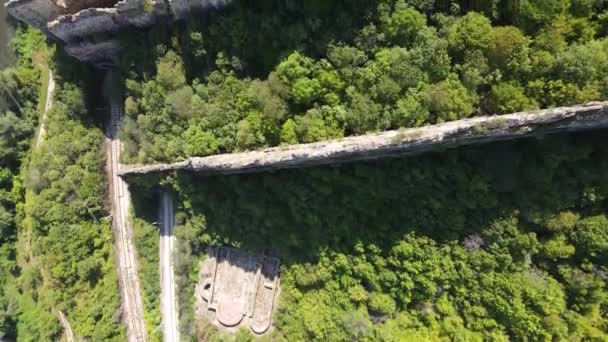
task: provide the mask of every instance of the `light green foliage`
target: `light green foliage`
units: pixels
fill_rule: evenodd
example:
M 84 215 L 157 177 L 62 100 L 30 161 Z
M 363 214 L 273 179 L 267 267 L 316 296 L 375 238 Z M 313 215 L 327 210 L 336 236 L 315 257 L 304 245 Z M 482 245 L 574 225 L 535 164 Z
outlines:
M 591 256 L 600 258 L 605 257 L 608 253 L 608 219 L 603 215 L 595 216 L 583 219 L 577 223 L 575 229 L 572 233 L 574 241 L 583 246 L 583 247 Z
M 512 26 L 496 27 L 492 28 L 491 40 L 488 51 L 488 60 L 491 66 L 502 71 L 505 77 L 511 78 L 524 77 L 531 69 L 529 53 L 530 53 L 529 47 L 531 40 L 523 35 L 521 31 L 517 28 Z
M 371 313 L 375 315 L 390 315 L 394 313 L 396 309 L 396 305 L 394 300 L 388 294 L 378 293 L 372 293 L 369 298 L 368 302 L 368 306 Z
M 524 88 L 519 85 L 515 82 L 502 82 L 492 87 L 490 94 L 490 111 L 497 114 L 517 112 L 520 111 L 534 109 L 538 107 L 534 100 L 529 98 L 525 95 Z
M 324 106 L 323 107 L 310 109 L 304 116 L 295 116 L 295 130 L 299 141 L 308 143 L 328 139 L 341 137 L 343 136 L 343 132 L 337 124 L 336 117 L 345 114 L 344 109 L 339 107 L 335 108 Z M 290 132 L 285 134 L 290 134 Z
M 419 33 L 426 25 L 426 17 L 415 9 L 408 6 L 403 0 L 396 2 L 394 11 L 389 16 L 381 17 L 382 29 L 393 44 L 404 46 L 412 46 Z
M 27 161 L 27 153 L 37 120 L 37 109 L 40 87 L 40 72 L 33 64 L 34 50 L 44 47 L 44 39 L 42 33 L 30 28 L 20 28 L 9 44 L 17 58 L 16 64 L 0 71 L 0 339 L 16 340 L 22 323 L 21 316 L 34 315 L 37 309 L 35 302 L 26 308 L 20 295 L 17 278 L 22 271 L 18 264 L 16 243 L 18 236 L 18 225 L 22 218 L 20 214 L 23 198 L 23 183 L 19 172 L 23 162 Z M 46 325 L 47 331 L 40 331 L 41 335 L 29 338 L 34 341 L 48 339 L 55 334 L 58 328 L 53 318 L 46 316 L 39 324 Z
M 212 133 L 205 131 L 202 125 L 191 124 L 185 132 L 182 135 L 185 146 L 185 152 L 189 155 L 195 156 L 196 155 L 205 155 L 212 154 L 218 151 L 219 143 Z
M 68 82 L 58 83 L 53 108 L 48 114 L 46 138 L 40 148 L 32 152 L 26 183 L 30 193 L 24 207 L 25 227 L 31 235 L 31 250 L 27 251 L 39 266 L 29 265 L 24 266 L 29 272 L 39 272 L 43 275 L 34 287 L 26 286 L 26 277 L 22 276 L 23 305 L 33 301 L 37 307 L 35 313 L 28 313 L 20 316 L 19 336 L 25 340 L 40 338 L 47 334 L 48 312 L 54 318 L 54 309 L 64 312 L 77 335 L 94 340 L 122 340 L 124 331 L 116 317 L 120 309 L 116 275 L 114 269 L 111 225 L 107 220 L 103 204 L 104 185 L 99 150 L 104 139 L 101 131 L 87 123 L 87 111 L 80 88 Z M 58 331 L 51 330 L 52 339 L 58 338 Z
M 549 230 L 554 232 L 567 231 L 573 229 L 577 223 L 580 219 L 580 215 L 571 211 L 564 211 L 552 216 L 548 218 L 544 221 L 544 226 Z
M 191 117 L 193 114 L 193 92 L 192 88 L 188 86 L 184 86 L 168 94 L 165 101 L 173 113 L 175 115 L 187 118 Z
M 257 146 L 262 146 L 265 142 L 265 138 L 263 132 L 263 127 L 262 119 L 259 112 L 250 112 L 248 116 L 244 119 L 239 122 L 237 126 L 236 140 L 236 144 L 237 148 L 241 150 L 245 150 L 253 148 Z
M 566 235 L 560 234 L 544 242 L 541 248 L 542 254 L 547 257 L 552 259 L 561 258 L 565 259 L 571 256 L 575 253 L 575 247 L 567 242 Z
M 447 29 L 447 37 L 449 46 L 460 62 L 466 51 L 479 50 L 485 51 L 490 45 L 492 41 L 492 28 L 490 20 L 481 14 L 474 12 L 469 12 L 464 16 L 455 20 Z
M 420 91 L 413 91 L 408 93 L 405 97 L 397 101 L 396 106 L 392 114 L 392 127 L 417 127 L 422 125 L 429 120 L 429 111 L 424 104 L 424 99 L 421 98 Z
M 427 88 L 425 102 L 435 122 L 443 122 L 465 118 L 471 115 L 477 102 L 476 96 L 468 91 L 453 73 L 448 79 L 432 85 Z
M 166 91 L 171 91 L 176 90 L 185 85 L 186 82 L 183 64 L 180 57 L 174 51 L 169 51 L 164 57 L 160 59 L 157 65 L 157 80 L 161 87 Z
M 296 130 L 296 123 L 292 119 L 288 119 L 284 124 L 281 129 L 281 142 L 287 144 L 296 144 L 298 141 Z

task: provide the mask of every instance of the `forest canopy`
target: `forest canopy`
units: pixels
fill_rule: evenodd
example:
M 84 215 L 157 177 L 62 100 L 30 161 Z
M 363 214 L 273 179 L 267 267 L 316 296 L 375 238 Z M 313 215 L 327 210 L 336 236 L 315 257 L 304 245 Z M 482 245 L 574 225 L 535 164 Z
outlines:
M 105 190 L 101 150 L 103 136 L 90 109 L 93 105 L 87 95 L 95 93 L 86 86 L 96 83 L 91 79 L 90 69 L 75 62 L 60 51 L 55 51 L 40 31 L 20 26 L 10 44 L 16 58 L 16 63 L 0 71 L 0 340 L 36 341 L 56 341 L 62 338 L 63 331 L 57 312 L 63 312 L 77 337 L 98 341 L 124 341 L 124 329 L 119 320 L 120 306 L 112 245 L 112 232 L 104 205 Z M 45 124 L 46 129 L 39 146 L 35 145 L 34 133 L 44 112 L 49 72 L 49 68 L 53 68 L 57 85 Z
M 203 318 L 194 316 L 192 306 L 198 262 L 209 245 L 230 245 L 253 251 L 266 252 L 281 258 L 281 291 L 274 329 L 267 339 L 274 341 L 393 341 L 414 340 L 521 341 L 530 340 L 601 341 L 608 338 L 608 240 L 607 197 L 608 155 L 605 142 L 606 131 L 567 135 L 465 148 L 410 158 L 249 175 L 220 176 L 205 178 L 184 172 L 171 180 L 180 198 L 176 232 L 180 241 L 177 271 L 180 276 L 180 315 L 184 339 L 218 341 L 224 337 Z M 246 334 L 237 336 L 236 340 L 247 341 Z
M 193 16 L 188 21 L 173 27 L 158 27 L 123 36 L 129 47 L 120 62 L 126 81 L 126 114 L 122 122 L 121 137 L 125 144 L 124 161 L 131 163 L 166 162 L 190 157 L 254 149 L 285 144 L 303 143 L 404 127 L 414 127 L 476 116 L 566 105 L 604 99 L 608 93 L 608 39 L 608 6 L 602 2 L 558 0 L 544 1 L 449 1 L 360 0 L 356 1 L 257 2 L 237 0 L 221 10 Z

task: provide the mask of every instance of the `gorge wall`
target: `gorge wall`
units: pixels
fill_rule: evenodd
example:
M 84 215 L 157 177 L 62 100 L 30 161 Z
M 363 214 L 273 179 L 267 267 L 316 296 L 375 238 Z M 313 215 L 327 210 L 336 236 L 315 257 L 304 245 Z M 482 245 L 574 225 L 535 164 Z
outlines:
M 118 172 L 123 176 L 132 176 L 153 173 L 177 171 L 186 171 L 195 172 L 205 175 L 245 173 L 314 166 L 411 155 L 463 146 L 564 132 L 570 132 L 593 129 L 608 128 L 608 101 L 528 112 L 523 112 L 497 116 L 478 117 L 422 127 L 397 130 L 307 144 L 283 146 L 256 151 L 191 158 L 177 163 L 136 166 L 126 166 Z
M 10 15 L 17 19 L 37 28 L 44 32 L 49 36 L 63 43 L 66 47 L 66 51 L 81 61 L 102 65 L 112 62 L 112 58 L 118 53 L 118 41 L 113 36 L 122 30 L 133 27 L 141 28 L 150 26 L 161 20 L 173 21 L 183 19 L 198 12 L 214 8 L 220 8 L 228 4 L 231 0 L 58 0 L 9 0 L 5 5 Z

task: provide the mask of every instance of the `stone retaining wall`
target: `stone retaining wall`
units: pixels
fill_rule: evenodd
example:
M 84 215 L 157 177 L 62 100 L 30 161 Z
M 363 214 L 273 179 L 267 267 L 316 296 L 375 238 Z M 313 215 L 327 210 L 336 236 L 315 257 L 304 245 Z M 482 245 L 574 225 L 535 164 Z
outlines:
M 128 176 L 171 171 L 191 171 L 206 175 L 256 172 L 290 168 L 296 168 L 410 155 L 467 145 L 477 144 L 564 132 L 570 132 L 593 129 L 608 128 L 608 101 L 528 112 L 523 112 L 497 116 L 478 117 L 422 127 L 389 131 L 314 143 L 275 147 L 256 151 L 191 158 L 177 163 L 136 166 L 124 166 L 119 173 L 123 176 Z

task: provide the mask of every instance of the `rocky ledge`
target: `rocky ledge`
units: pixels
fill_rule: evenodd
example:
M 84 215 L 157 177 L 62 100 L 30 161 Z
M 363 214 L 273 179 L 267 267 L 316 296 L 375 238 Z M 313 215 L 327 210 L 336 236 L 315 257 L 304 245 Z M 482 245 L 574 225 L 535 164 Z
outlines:
M 306 144 L 283 146 L 248 152 L 215 155 L 206 157 L 195 157 L 176 163 L 133 166 L 124 166 L 119 173 L 123 176 L 131 176 L 152 173 L 176 171 L 190 171 L 206 175 L 256 172 L 290 168 L 296 168 L 376 159 L 380 158 L 405 156 L 463 146 L 564 132 L 572 132 L 593 129 L 608 128 L 608 101 L 606 102 L 594 102 L 581 105 L 502 115 L 478 117 L 422 127 L 396 130 Z

